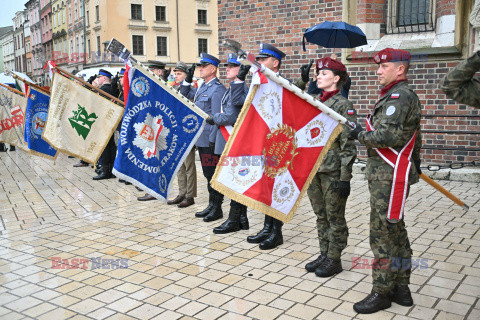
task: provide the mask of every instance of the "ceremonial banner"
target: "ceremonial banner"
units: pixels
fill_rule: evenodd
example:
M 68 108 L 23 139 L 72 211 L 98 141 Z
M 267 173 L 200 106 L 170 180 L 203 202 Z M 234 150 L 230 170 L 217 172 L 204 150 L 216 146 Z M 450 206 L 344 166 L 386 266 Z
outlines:
M 0 90 L 0 142 L 7 143 L 15 146 L 25 151 L 28 150 L 24 140 L 25 114 L 27 101 L 26 97 L 20 95 L 8 90 Z
M 140 66 L 129 70 L 128 74 L 130 86 L 125 113 L 122 122 L 117 156 L 114 165 L 113 174 L 141 188 L 152 196 L 165 201 L 170 196 L 173 180 L 178 170 L 203 130 L 205 123 L 206 114 L 198 108 L 189 104 L 188 100 L 179 98 L 174 89 L 156 79 L 146 70 Z
M 266 77 L 257 71 L 253 76 L 249 94 L 218 164 L 212 182 L 212 187 L 232 199 L 284 222 L 290 221 L 310 183 L 317 171 L 330 145 L 342 130 L 342 126 L 335 120 L 323 112 Z
M 41 137 L 47 122 L 48 112 L 50 97 L 46 94 L 30 86 L 28 93 L 28 98 L 26 112 L 25 130 L 24 139 L 28 146 L 29 152 L 36 155 L 54 160 L 58 154 L 56 150 L 45 141 Z
M 58 73 L 55 73 L 53 78 L 49 111 L 47 124 L 43 133 L 42 138 L 63 153 L 74 156 L 87 162 L 95 164 L 105 148 L 111 136 L 122 119 L 124 108 Z

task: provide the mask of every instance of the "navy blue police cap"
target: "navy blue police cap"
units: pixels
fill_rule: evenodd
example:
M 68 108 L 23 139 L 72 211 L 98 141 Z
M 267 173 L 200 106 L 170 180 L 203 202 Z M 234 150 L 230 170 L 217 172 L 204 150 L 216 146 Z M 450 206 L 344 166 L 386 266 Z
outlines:
M 273 57 L 279 60 L 282 60 L 286 55 L 286 54 L 272 45 L 267 43 L 263 43 L 261 44 L 260 45 L 260 49 L 259 53 L 256 57 L 257 60 L 261 58 L 264 58 Z
M 125 70 L 125 68 L 121 68 L 120 73 L 119 72 L 120 76 L 124 76 Z
M 98 75 L 101 76 L 105 76 L 109 78 L 113 77 L 112 76 L 112 74 L 108 71 L 104 69 L 100 69 Z
M 200 56 L 200 63 L 199 61 L 198 65 L 206 65 L 210 64 L 215 66 L 216 68 L 220 64 L 220 60 L 212 55 L 205 53 L 201 53 Z
M 242 64 L 236 59 L 238 58 L 236 54 L 234 53 L 230 53 L 228 54 L 227 63 L 225 63 L 225 66 L 231 65 L 235 66 L 239 66 Z

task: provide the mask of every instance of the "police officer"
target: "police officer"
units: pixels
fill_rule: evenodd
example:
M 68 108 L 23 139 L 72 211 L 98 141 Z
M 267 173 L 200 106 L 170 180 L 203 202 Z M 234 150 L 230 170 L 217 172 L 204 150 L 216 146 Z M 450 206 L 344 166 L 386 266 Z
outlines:
M 215 150 L 214 151 L 215 156 L 219 158 L 225 147 L 228 138 L 227 133 L 227 127 L 232 127 L 235 123 L 237 119 L 248 93 L 248 87 L 245 83 L 245 79 L 250 67 L 242 65 L 237 60 L 237 56 L 233 53 L 229 53 L 226 65 L 226 77 L 230 84 L 228 89 L 222 99 L 221 104 L 221 112 L 207 118 L 206 122 L 216 126 Z M 213 229 L 213 233 L 222 234 L 250 229 L 247 217 L 247 210 L 246 206 L 231 199 L 229 216 L 227 220 L 221 225 Z
M 350 193 L 350 181 L 352 177 L 352 167 L 357 154 L 354 140 L 349 137 L 349 130 L 345 126 L 343 131 L 333 142 L 307 191 L 313 210 L 317 218 L 317 229 L 321 255 L 317 259 L 305 265 L 307 272 L 313 272 L 320 277 L 329 277 L 343 271 L 340 258 L 342 251 L 347 246 L 348 230 L 345 218 L 345 210 L 347 199 Z M 323 103 L 352 122 L 356 122 L 355 110 L 352 103 L 342 96 L 341 91 L 342 87 L 347 81 L 348 76 L 344 65 L 340 62 L 329 57 L 325 57 L 316 61 L 317 86 L 323 91 L 319 98 Z
M 382 85 L 381 96 L 367 120 L 367 131 L 363 131 L 360 125 L 350 132 L 351 136 L 367 147 L 366 177 L 369 185 L 371 210 L 370 217 L 370 246 L 377 262 L 372 270 L 373 288 L 370 294 L 363 300 L 354 305 L 354 311 L 361 313 L 372 313 L 391 307 L 391 301 L 404 306 L 412 306 L 413 300 L 408 285 L 410 280 L 412 251 L 403 219 L 403 208 L 408 192 L 408 186 L 419 181 L 421 137 L 420 131 L 421 107 L 419 99 L 407 82 L 407 73 L 409 68 L 410 52 L 388 48 L 378 52 L 373 59 L 379 66 L 377 72 L 380 85 Z M 391 196 L 400 199 L 401 205 L 390 203 Z M 394 172 L 401 172 L 409 179 L 401 179 L 400 175 L 394 179 Z M 398 159 L 397 163 L 391 162 Z
M 113 177 L 112 172 L 114 162 L 116 154 L 116 149 L 113 134 L 100 157 L 99 162 L 101 166 L 101 170 L 99 174 L 95 177 L 93 177 L 93 180 L 99 180 L 108 179 Z M 112 75 L 108 70 L 100 69 L 97 77 L 97 81 L 99 85 L 99 89 L 115 97 L 118 91 L 112 86 L 111 81 Z
M 167 70 L 166 67 L 166 63 L 159 61 L 151 60 L 147 60 L 147 65 L 152 72 L 156 75 L 160 77 L 162 80 L 167 81 L 171 69 Z
M 209 115 L 220 113 L 221 107 L 221 101 L 226 91 L 225 87 L 218 79 L 216 75 L 218 66 L 220 62 L 218 58 L 206 53 L 200 53 L 199 74 L 204 81 L 200 87 L 196 89 L 191 86 L 195 69 L 194 65 L 188 69 L 187 76 L 182 85 L 179 91 L 187 98 L 192 99 L 197 106 Z M 216 163 L 219 159 L 214 156 L 214 151 L 216 136 L 216 126 L 208 124 L 206 124 L 205 129 L 195 144 L 198 150 L 201 161 L 203 173 L 208 182 L 209 202 L 207 208 L 202 211 L 195 214 L 196 217 L 200 217 L 206 222 L 217 220 L 223 217 L 221 206 L 224 196 L 209 185 L 214 173 Z
M 478 109 L 480 109 L 480 77 L 473 77 L 480 69 L 480 51 L 477 51 L 475 54 L 462 62 L 453 69 L 447 73 L 445 77 L 441 80 L 440 86 L 448 97 L 457 101 L 457 102 L 466 104 Z
M 283 239 L 282 230 L 283 222 L 267 215 L 265 215 L 264 225 L 262 230 L 256 235 L 247 237 L 247 242 L 252 243 L 259 243 L 259 249 L 266 250 L 275 248 L 283 243 Z M 256 58 L 258 62 L 278 74 L 279 74 L 282 59 L 286 56 L 286 54 L 271 44 L 264 43 L 260 45 L 260 51 Z M 303 83 L 303 88 L 305 87 L 305 83 Z
M 194 204 L 194 199 L 197 195 L 197 180 L 195 160 L 195 148 L 192 148 L 178 172 L 177 176 L 179 188 L 179 194 L 176 198 L 166 201 L 168 205 L 176 204 L 180 208 L 188 207 Z M 180 60 L 173 69 L 175 81 L 172 85 L 173 89 L 179 90 L 187 75 L 188 66 Z

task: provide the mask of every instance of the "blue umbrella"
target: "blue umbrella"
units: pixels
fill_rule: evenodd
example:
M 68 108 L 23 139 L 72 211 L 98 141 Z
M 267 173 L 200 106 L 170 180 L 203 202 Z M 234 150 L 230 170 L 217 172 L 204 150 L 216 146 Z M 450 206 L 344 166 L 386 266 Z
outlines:
M 344 22 L 333 22 L 325 21 L 325 22 L 310 28 L 303 34 L 303 50 L 306 51 L 305 45 L 305 41 L 327 48 L 352 48 L 368 44 L 367 42 L 366 36 L 360 28 Z

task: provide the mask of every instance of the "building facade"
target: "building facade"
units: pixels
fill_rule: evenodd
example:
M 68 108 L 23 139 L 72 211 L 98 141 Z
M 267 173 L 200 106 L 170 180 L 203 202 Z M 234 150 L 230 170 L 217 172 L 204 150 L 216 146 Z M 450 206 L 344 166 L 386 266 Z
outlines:
M 24 11 L 18 11 L 12 19 L 13 23 L 14 32 L 13 37 L 14 35 L 15 66 L 15 70 L 24 73 L 26 72 L 26 63 L 25 40 L 25 36 L 24 34 L 25 28 L 24 24 L 26 19 Z
M 4 72 L 5 70 L 4 59 L 4 55 L 2 42 L 3 36 L 10 32 L 12 30 L 12 26 L 6 26 L 8 27 L 4 27 L 0 28 L 0 72 Z
M 448 99 L 438 87 L 439 82 L 449 69 L 471 54 L 479 44 L 480 18 L 469 17 L 474 10 L 474 0 L 423 0 L 419 1 L 405 0 L 328 0 L 304 1 L 288 0 L 270 3 L 267 7 L 263 1 L 238 1 L 218 0 L 219 40 L 231 38 L 242 43 L 244 51 L 258 52 L 258 45 L 263 42 L 274 44 L 288 55 L 282 63 L 282 74 L 291 79 L 299 77 L 301 65 L 336 51 L 346 65 L 352 81 L 349 97 L 359 112 L 359 121 L 363 121 L 379 97 L 380 88 L 376 73 L 377 67 L 371 58 L 375 52 L 387 47 L 399 48 L 411 51 L 414 55 L 408 77 L 411 85 L 418 95 L 423 106 L 422 132 L 423 136 L 422 161 L 429 164 L 468 162 L 480 159 L 480 111 Z M 304 53 L 302 45 L 302 37 L 305 30 L 324 21 L 344 21 L 362 28 L 368 39 L 368 45 L 354 49 L 327 49 L 308 43 Z M 365 157 L 365 148 L 359 146 L 360 157 Z M 224 60 L 227 53 L 222 47 L 220 57 Z
M 67 0 L 51 0 L 52 14 L 52 33 L 53 47 L 52 58 L 56 64 L 63 67 L 65 65 L 69 62 L 68 42 L 67 35 L 68 26 L 67 13 Z
M 28 19 L 27 11 L 25 9 L 24 13 L 27 20 L 25 20 L 24 25 L 24 32 L 25 54 L 25 72 L 31 79 L 33 75 L 32 62 L 31 41 L 31 35 L 30 22 Z
M 172 65 L 180 60 L 190 63 L 198 61 L 200 51 L 218 55 L 218 35 L 217 2 L 205 0 L 155 0 L 151 1 L 143 0 L 85 0 L 86 49 L 89 54 L 89 64 L 93 66 L 119 63 L 117 59 L 109 54 L 105 54 L 105 46 L 112 38 L 116 38 L 130 50 L 139 61 L 144 62 L 148 60 L 159 60 Z
M 0 38 L 0 40 L 2 47 L 3 58 L 4 68 L 5 71 L 14 71 L 15 69 L 15 61 L 14 38 L 14 34 L 13 27 L 9 31 L 4 33 Z
M 51 0 L 40 0 L 40 13 L 41 27 L 42 37 L 41 35 L 44 56 L 44 60 L 41 62 L 43 66 L 47 60 L 52 60 L 53 42 L 52 37 L 51 18 L 52 14 L 51 7 Z M 50 82 L 46 73 L 43 73 L 43 78 L 42 82 L 44 85 Z
M 45 55 L 43 50 L 42 39 L 42 34 L 40 14 L 40 0 L 29 0 L 25 5 L 30 26 L 30 44 L 31 50 L 32 78 L 33 81 L 38 84 L 41 84 L 43 77 L 43 68 L 45 59 Z
M 73 71 L 83 69 L 83 67 L 86 62 L 84 28 L 85 30 L 84 19 L 84 0 L 68 0 L 66 6 L 66 10 L 68 18 L 68 42 L 69 62 L 68 67 L 69 71 Z

